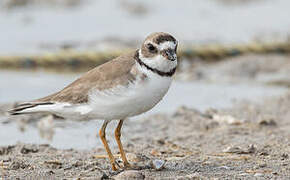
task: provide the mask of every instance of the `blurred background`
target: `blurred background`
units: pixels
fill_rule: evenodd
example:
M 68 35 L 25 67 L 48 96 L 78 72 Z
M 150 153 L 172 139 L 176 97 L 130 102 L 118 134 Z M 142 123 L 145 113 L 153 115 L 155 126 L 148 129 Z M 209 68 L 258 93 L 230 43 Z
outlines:
M 78 123 L 61 120 L 54 121 L 55 117 L 44 115 L 9 117 L 5 111 L 12 107 L 14 103 L 38 98 L 49 94 L 61 89 L 66 85 L 74 80 L 84 72 L 118 55 L 137 48 L 145 37 L 152 32 L 161 31 L 168 32 L 177 38 L 179 42 L 179 68 L 173 84 L 169 92 L 162 102 L 151 111 L 143 115 L 130 120 L 142 119 L 146 116 L 158 113 L 172 114 L 179 106 L 185 106 L 203 111 L 209 108 L 226 108 L 231 106 L 236 102 L 247 100 L 260 101 L 265 97 L 280 95 L 286 92 L 290 86 L 290 37 L 290 0 L 203 0 L 181 1 L 169 0 L 165 1 L 155 0 L 140 1 L 126 0 L 115 1 L 111 0 L 0 0 L 0 7 L 0 145 L 14 144 L 18 142 L 33 143 L 49 143 L 58 148 L 76 148 L 81 149 L 92 148 L 101 142 L 96 141 L 95 135 L 101 122 L 97 121 Z

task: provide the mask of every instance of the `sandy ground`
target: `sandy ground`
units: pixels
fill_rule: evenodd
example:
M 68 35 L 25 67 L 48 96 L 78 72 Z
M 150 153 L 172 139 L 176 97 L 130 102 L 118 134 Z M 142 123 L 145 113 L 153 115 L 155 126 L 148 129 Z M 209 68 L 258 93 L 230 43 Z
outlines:
M 290 120 L 290 92 L 278 97 L 266 97 L 258 103 L 243 101 L 237 103 L 233 107 L 225 109 L 209 109 L 203 112 L 186 107 L 180 107 L 170 114 L 158 114 L 136 121 L 126 121 L 124 127 L 124 147 L 130 162 L 138 169 L 112 172 L 104 150 L 101 146 L 93 149 L 83 150 L 69 149 L 65 150 L 53 148 L 49 145 L 23 144 L 19 143 L 14 145 L 0 147 L 0 179 L 24 179 L 64 179 L 106 179 L 110 178 L 121 179 L 175 179 L 276 179 L 290 179 Z M 287 73 L 289 69 L 289 56 L 249 56 L 232 58 L 215 64 L 198 64 L 187 65 L 183 73 L 179 72 L 178 77 L 192 81 L 196 80 L 237 83 L 241 81 L 288 86 L 289 77 Z M 27 116 L 27 123 L 41 117 L 41 115 Z M 1 107 L 0 117 L 3 117 L 3 110 L 10 108 L 6 105 Z M 114 145 L 113 152 L 118 156 L 118 149 Z M 187 67 L 195 68 L 196 71 L 192 71 Z M 123 162 L 118 160 L 121 167 Z M 282 83 L 268 83 L 270 82 L 284 82 Z M 108 131 L 113 130 L 111 125 Z M 252 65 L 248 66 L 250 60 Z M 1 121 L 4 123 L 9 121 Z

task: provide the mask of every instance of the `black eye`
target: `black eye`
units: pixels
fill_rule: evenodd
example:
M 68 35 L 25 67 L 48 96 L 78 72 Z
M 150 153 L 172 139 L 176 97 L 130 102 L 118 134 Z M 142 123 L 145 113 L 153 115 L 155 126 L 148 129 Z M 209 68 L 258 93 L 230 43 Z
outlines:
M 155 52 L 156 50 L 156 49 L 150 42 L 148 45 L 147 43 L 147 48 L 148 48 L 150 52 Z

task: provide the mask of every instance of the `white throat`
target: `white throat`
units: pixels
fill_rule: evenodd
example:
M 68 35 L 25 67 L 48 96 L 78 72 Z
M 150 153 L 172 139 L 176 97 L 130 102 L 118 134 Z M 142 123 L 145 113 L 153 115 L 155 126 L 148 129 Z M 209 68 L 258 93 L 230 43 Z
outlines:
M 176 68 L 177 64 L 177 60 L 173 61 L 168 60 L 161 55 L 158 55 L 152 58 L 148 58 L 144 57 L 140 48 L 139 53 L 139 57 L 142 62 L 151 68 L 156 69 L 159 71 L 164 72 L 169 72 L 173 69 Z

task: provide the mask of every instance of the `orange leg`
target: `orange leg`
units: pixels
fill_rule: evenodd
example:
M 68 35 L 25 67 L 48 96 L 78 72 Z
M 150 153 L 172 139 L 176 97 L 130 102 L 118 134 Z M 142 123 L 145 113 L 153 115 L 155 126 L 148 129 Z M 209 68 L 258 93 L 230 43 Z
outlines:
M 100 137 L 105 148 L 109 157 L 110 162 L 112 167 L 112 170 L 115 171 L 117 170 L 116 165 L 115 159 L 110 149 L 106 139 L 106 132 L 105 132 L 107 125 L 110 122 L 106 120 L 105 120 L 102 126 L 102 127 L 99 132 Z
M 125 168 L 130 167 L 130 165 L 126 157 L 126 155 L 123 148 L 120 138 L 121 138 L 121 128 L 123 124 L 123 121 L 125 120 L 120 120 L 116 129 L 115 130 L 115 138 L 116 140 L 120 151 L 121 157 L 123 161 Z

